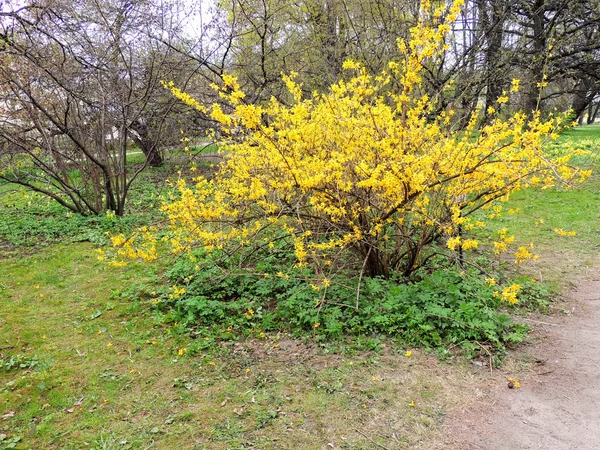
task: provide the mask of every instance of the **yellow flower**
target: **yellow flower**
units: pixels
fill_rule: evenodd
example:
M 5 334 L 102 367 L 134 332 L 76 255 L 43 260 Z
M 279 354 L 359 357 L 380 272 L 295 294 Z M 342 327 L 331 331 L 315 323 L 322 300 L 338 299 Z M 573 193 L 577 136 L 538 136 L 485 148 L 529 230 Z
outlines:
M 407 352 L 406 350 L 405 356 L 407 357 L 411 357 L 412 355 L 412 351 L 408 350 Z
M 520 80 L 518 79 L 513 79 L 511 85 L 511 92 L 518 92 L 520 87 Z
M 521 264 L 525 261 L 529 259 L 532 259 L 534 255 L 530 252 L 528 248 L 524 246 L 520 246 L 518 250 L 515 254 L 515 263 L 517 264 Z
M 557 234 L 563 236 L 568 236 L 573 237 L 571 236 L 576 236 L 577 233 L 574 231 L 566 231 L 562 229 L 556 228 L 555 227 L 553 231 Z
M 360 64 L 357 62 L 350 59 L 344 61 L 342 68 L 347 70 L 352 69 L 358 69 L 360 68 Z
M 517 284 L 513 284 L 513 285 L 503 288 L 501 295 L 501 299 L 508 302 L 512 304 L 516 304 L 518 302 L 517 297 L 517 293 L 521 290 L 521 286 Z
M 511 377 L 509 379 L 508 377 L 509 387 L 512 388 L 520 388 L 521 386 L 519 380 L 515 378 Z
M 454 250 L 459 246 L 460 246 L 461 241 L 461 237 L 460 236 L 456 236 L 449 239 L 448 240 L 446 245 L 450 250 Z
M 415 407 L 415 401 L 413 400 L 407 405 L 410 407 Z

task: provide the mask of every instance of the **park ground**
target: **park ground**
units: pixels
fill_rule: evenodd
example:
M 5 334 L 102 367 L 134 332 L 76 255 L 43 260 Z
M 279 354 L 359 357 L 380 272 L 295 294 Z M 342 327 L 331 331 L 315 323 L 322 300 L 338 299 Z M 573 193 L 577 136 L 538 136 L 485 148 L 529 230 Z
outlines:
M 92 219 L 79 219 L 21 191 L 1 186 L 0 249 L 0 448 L 66 448 L 121 449 L 156 448 L 256 449 L 549 448 L 593 448 L 595 427 L 600 411 L 600 399 L 588 389 L 597 384 L 599 335 L 592 325 L 600 317 L 598 273 L 600 248 L 600 177 L 596 174 L 577 190 L 553 189 L 541 192 L 527 191 L 515 195 L 510 206 L 521 213 L 507 216 L 500 225 L 513 228 L 524 241 L 534 241 L 541 260 L 520 269 L 550 288 L 554 296 L 542 311 L 524 312 L 516 319 L 532 326 L 527 342 L 511 350 L 499 368 L 482 357 L 472 361 L 459 355 L 441 360 L 436 354 L 385 339 L 359 339 L 336 344 L 318 343 L 308 337 L 296 339 L 282 332 L 226 341 L 190 334 L 158 312 L 154 292 L 163 282 L 160 265 L 133 264 L 120 270 L 97 260 L 95 249 L 105 241 L 104 229 Z M 593 150 L 600 136 L 600 126 L 573 129 L 561 137 L 562 142 Z M 560 236 L 553 229 L 576 231 L 576 236 Z

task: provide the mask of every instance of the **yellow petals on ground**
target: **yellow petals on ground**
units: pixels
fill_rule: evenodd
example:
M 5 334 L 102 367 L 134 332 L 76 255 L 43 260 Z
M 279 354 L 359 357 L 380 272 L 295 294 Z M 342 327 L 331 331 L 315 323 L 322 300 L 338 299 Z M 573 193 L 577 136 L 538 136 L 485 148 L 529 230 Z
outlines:
M 553 231 L 557 234 L 561 236 L 568 236 L 573 237 L 571 236 L 575 236 L 578 234 L 574 231 L 566 231 L 562 229 L 556 228 L 554 228 Z

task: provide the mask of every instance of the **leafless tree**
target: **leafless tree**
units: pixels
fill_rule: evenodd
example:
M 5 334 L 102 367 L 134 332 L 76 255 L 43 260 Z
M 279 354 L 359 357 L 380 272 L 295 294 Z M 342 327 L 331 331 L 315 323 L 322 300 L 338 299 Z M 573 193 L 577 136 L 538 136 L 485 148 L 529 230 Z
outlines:
M 172 144 L 175 130 L 179 136 L 178 122 L 184 120 L 186 111 L 161 85 L 161 80 L 175 80 L 184 87 L 194 76 L 198 67 L 186 53 L 173 51 L 172 37 L 178 32 L 175 21 L 165 24 L 166 18 L 174 18 L 173 6 L 163 2 L 160 9 L 152 2 L 129 0 L 67 2 L 56 0 L 31 3 L 13 11 L 1 11 L 0 27 L 0 179 L 22 185 L 51 197 L 72 211 L 96 214 L 108 209 L 123 215 L 129 189 L 143 169 L 162 164 L 161 146 Z M 127 151 L 130 141 L 136 142 L 147 158 L 142 165 L 133 166 L 129 163 Z M 161 35 L 161 40 L 154 39 L 151 35 Z

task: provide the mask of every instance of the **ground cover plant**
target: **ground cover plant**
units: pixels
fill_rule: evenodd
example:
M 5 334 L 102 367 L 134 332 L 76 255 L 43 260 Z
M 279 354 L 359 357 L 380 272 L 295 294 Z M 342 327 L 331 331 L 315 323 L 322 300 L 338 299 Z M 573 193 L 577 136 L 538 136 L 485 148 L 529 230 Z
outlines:
M 133 214 L 120 220 L 111 212 L 102 215 L 88 216 L 73 213 L 51 199 L 31 191 L 8 184 L 0 186 L 0 195 L 3 199 L 0 203 L 3 219 L 0 225 L 0 239 L 4 242 L 5 251 L 13 251 L 17 248 L 25 249 L 35 247 L 43 243 L 49 244 L 64 241 L 65 237 L 75 242 L 80 241 L 88 241 L 100 245 L 109 242 L 109 234 L 119 232 L 129 232 L 137 227 L 150 223 L 154 217 L 147 212 L 142 212 L 139 207 L 143 204 L 144 208 L 159 204 L 158 186 L 145 182 L 136 187 L 134 197 L 130 205 L 130 210 L 138 210 L 138 214 Z

